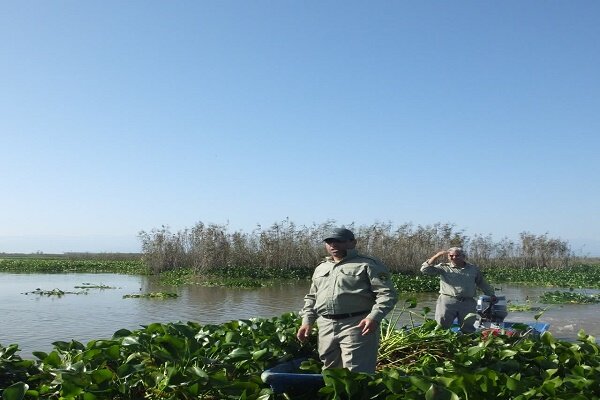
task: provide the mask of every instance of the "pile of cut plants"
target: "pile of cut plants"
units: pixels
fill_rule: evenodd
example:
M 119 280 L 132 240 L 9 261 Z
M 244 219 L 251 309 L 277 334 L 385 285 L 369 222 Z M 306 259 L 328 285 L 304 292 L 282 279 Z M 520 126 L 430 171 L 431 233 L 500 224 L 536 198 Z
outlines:
M 581 331 L 577 342 L 559 341 L 547 332 L 538 337 L 497 335 L 484 338 L 479 334 L 464 335 L 441 329 L 431 320 L 398 329 L 391 320 L 381 324 L 382 335 L 377 372 L 373 375 L 353 373 L 343 369 L 331 369 L 323 372 L 325 384 L 317 393 L 306 393 L 298 395 L 276 394 L 260 378 L 261 373 L 277 363 L 300 357 L 309 357 L 305 369 L 309 372 L 320 369 L 316 348 L 316 334 L 305 345 L 297 341 L 295 335 L 300 322 L 299 316 L 291 312 L 271 319 L 260 318 L 232 321 L 219 325 L 202 325 L 192 322 L 183 323 L 151 324 L 135 331 L 119 330 L 109 340 L 99 339 L 84 344 L 76 341 L 54 343 L 52 352 L 33 352 L 34 360 L 20 358 L 17 344 L 0 347 L 0 394 L 3 400 L 42 399 L 208 399 L 212 400 L 233 399 L 256 400 L 279 399 L 504 399 L 520 400 L 531 399 L 600 399 L 600 350 L 594 338 Z

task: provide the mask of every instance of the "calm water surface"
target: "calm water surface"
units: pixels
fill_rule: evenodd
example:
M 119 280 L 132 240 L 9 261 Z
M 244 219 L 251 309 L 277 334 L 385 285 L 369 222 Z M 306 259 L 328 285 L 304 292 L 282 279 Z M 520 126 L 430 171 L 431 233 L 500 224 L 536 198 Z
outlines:
M 135 276 L 112 274 L 16 274 L 0 273 L 0 344 L 5 345 L 17 343 L 21 350 L 20 355 L 25 358 L 30 357 L 33 351 L 51 351 L 54 340 L 68 341 L 75 340 L 85 343 L 93 339 L 110 338 L 115 331 L 123 328 L 134 330 L 154 322 L 194 321 L 203 324 L 218 324 L 232 320 L 259 317 L 269 318 L 300 309 L 303 303 L 302 299 L 308 289 L 308 282 L 257 289 L 231 289 L 194 286 L 177 287 L 160 285 L 155 277 Z M 551 323 L 551 332 L 558 338 L 575 339 L 580 328 L 597 337 L 600 333 L 600 305 L 552 305 L 539 320 Z M 523 304 L 529 298 L 533 305 L 548 306 L 536 303 L 542 293 L 553 289 L 510 285 L 502 287 L 498 294 L 506 296 L 507 301 Z M 38 288 L 45 290 L 82 291 L 74 287 L 85 284 L 114 286 L 114 289 L 89 289 L 85 295 L 67 294 L 61 297 L 24 294 Z M 122 298 L 125 294 L 160 292 L 177 292 L 178 297 L 173 299 Z M 417 313 L 426 306 L 434 309 L 437 295 L 433 293 L 417 294 Z M 535 312 L 510 312 L 507 320 L 523 322 L 532 321 Z M 401 303 L 405 299 L 412 294 L 401 296 Z M 600 292 L 596 290 L 586 290 L 590 294 Z

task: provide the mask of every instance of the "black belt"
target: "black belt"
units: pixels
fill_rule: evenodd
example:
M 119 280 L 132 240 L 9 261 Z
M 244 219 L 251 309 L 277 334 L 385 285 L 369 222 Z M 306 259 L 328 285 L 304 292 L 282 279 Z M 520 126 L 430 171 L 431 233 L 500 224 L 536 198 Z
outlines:
M 369 310 L 365 311 L 363 311 L 351 313 L 321 315 L 321 317 L 328 319 L 335 320 L 339 320 L 353 317 L 362 315 L 367 314 L 371 311 Z
M 441 293 L 443 294 L 442 295 L 453 298 L 459 301 L 472 300 L 473 300 L 473 297 L 469 297 L 455 296 L 450 295 Z

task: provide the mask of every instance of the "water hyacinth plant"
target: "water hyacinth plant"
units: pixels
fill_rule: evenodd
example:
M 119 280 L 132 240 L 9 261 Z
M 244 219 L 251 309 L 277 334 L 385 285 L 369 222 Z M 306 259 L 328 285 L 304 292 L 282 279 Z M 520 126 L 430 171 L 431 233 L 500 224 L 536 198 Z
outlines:
M 355 373 L 342 369 L 324 370 L 325 386 L 317 393 L 291 394 L 275 394 L 259 377 L 263 371 L 279 362 L 301 357 L 309 358 L 309 369 L 319 368 L 314 334 L 308 343 L 302 344 L 294 338 L 300 322 L 298 315 L 290 313 L 271 319 L 238 320 L 219 325 L 201 325 L 191 322 L 185 323 L 151 324 L 135 331 L 120 330 L 109 340 L 94 340 L 84 345 L 76 341 L 53 343 L 54 349 L 50 353 L 34 352 L 35 360 L 24 360 L 19 357 L 16 344 L 0 348 L 0 390 L 3 400 L 40 399 L 257 399 L 447 399 L 592 399 L 600 397 L 600 349 L 593 338 L 580 331 L 579 340 L 574 343 L 557 340 L 548 332 L 536 337 L 464 335 L 441 329 L 432 321 L 420 317 L 428 313 L 414 313 L 415 326 L 395 328 L 388 321 L 384 327 L 378 369 L 374 375 Z M 412 311 L 413 301 L 407 301 L 403 312 Z
M 136 260 L 104 259 L 75 259 L 64 256 L 52 258 L 47 258 L 43 255 L 38 255 L 29 257 L 5 258 L 0 257 L 0 272 L 23 273 L 105 273 L 136 274 L 142 275 L 148 274 L 149 270 L 140 257 Z
M 176 298 L 179 296 L 175 293 L 165 292 L 150 292 L 148 293 L 142 293 L 128 294 L 121 296 L 125 299 L 130 298 L 140 298 L 161 299 L 169 299 Z
M 579 293 L 571 291 L 553 291 L 545 292 L 541 297 L 541 302 L 549 304 L 583 304 L 600 303 L 600 294 L 587 294 Z

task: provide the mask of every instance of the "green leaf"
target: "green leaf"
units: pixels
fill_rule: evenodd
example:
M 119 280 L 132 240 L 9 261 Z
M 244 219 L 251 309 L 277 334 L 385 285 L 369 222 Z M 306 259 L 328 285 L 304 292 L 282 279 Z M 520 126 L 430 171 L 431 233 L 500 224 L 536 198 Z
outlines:
M 245 359 L 250 358 L 250 353 L 247 349 L 241 348 L 237 348 L 228 354 L 228 358 L 235 359 Z
M 31 398 L 32 398 L 36 399 L 40 397 L 40 392 L 36 390 L 34 390 L 30 389 L 26 391 L 26 395 L 28 399 Z
M 49 355 L 42 360 L 44 363 L 49 365 L 53 367 L 57 367 L 61 366 L 62 362 L 62 361 L 59 355 L 56 351 L 52 351 Z
M 408 303 L 406 307 L 410 309 L 415 308 L 416 308 L 417 304 L 417 300 L 415 297 L 411 297 L 407 299 L 406 298 L 405 303 Z
M 140 344 L 137 337 L 129 336 L 128 337 L 124 337 L 122 340 L 122 344 L 123 346 L 138 345 Z
M 204 379 L 208 379 L 209 375 L 202 369 L 197 366 L 193 366 L 189 368 L 190 370 L 191 371 L 197 376 Z
M 506 386 L 509 390 L 514 391 L 520 391 L 522 385 L 520 381 L 512 377 L 507 377 Z
M 554 368 L 552 369 L 546 369 L 546 373 L 548 374 L 548 378 L 552 377 L 554 374 L 558 372 L 558 369 Z
M 2 400 L 19 400 L 23 399 L 27 390 L 28 390 L 29 386 L 23 382 L 18 382 L 3 390 L 2 395 Z
M 48 355 L 47 353 L 39 351 L 34 351 L 32 354 L 36 357 L 41 360 L 45 359 Z
M 62 386 L 61 391 L 60 390 L 62 396 L 67 398 L 71 397 L 74 398 L 79 395 L 83 393 L 83 388 L 76 384 L 73 384 L 69 382 L 63 382 Z
M 269 350 L 266 348 L 259 350 L 252 353 L 252 356 L 253 360 L 259 360 L 265 356 Z
M 425 394 L 425 400 L 459 400 L 459 397 L 453 392 L 443 387 L 433 384 Z
M 500 358 L 503 359 L 510 358 L 518 354 L 518 352 L 514 350 L 505 349 L 500 352 Z
M 554 348 L 556 340 L 555 339 L 548 331 L 545 331 L 540 337 L 541 339 L 543 344 L 551 346 L 553 348 Z
M 431 387 L 431 383 L 423 378 L 414 376 L 410 376 L 409 379 L 412 385 L 416 386 L 418 388 L 424 392 L 426 392 Z
M 99 369 L 92 372 L 91 375 L 92 379 L 94 383 L 99 384 L 112 379 L 113 375 L 112 371 L 107 368 L 102 368 L 104 369 Z
M 472 356 L 476 355 L 482 351 L 486 350 L 485 349 L 484 347 L 478 346 L 472 346 L 467 350 L 467 354 L 470 356 Z
M 113 334 L 113 337 L 114 339 L 121 338 L 128 336 L 129 336 L 133 333 L 132 332 L 126 329 L 120 329 Z

